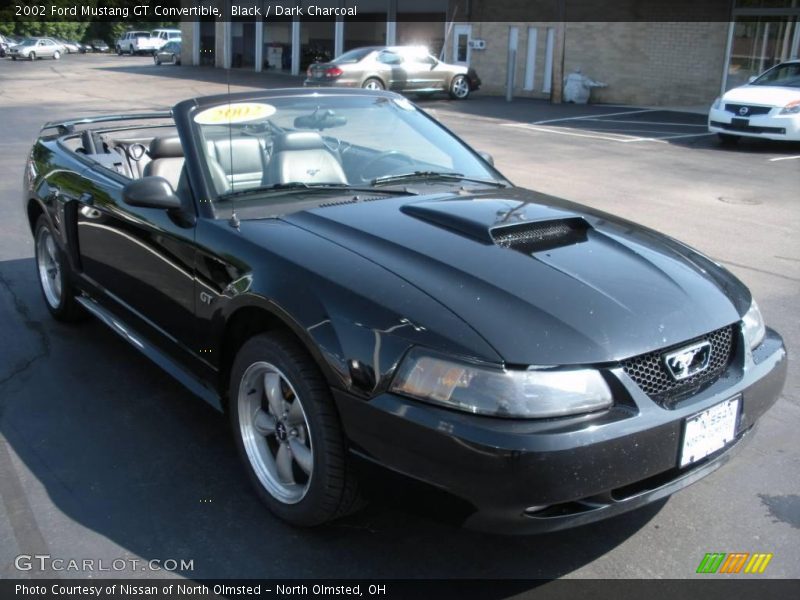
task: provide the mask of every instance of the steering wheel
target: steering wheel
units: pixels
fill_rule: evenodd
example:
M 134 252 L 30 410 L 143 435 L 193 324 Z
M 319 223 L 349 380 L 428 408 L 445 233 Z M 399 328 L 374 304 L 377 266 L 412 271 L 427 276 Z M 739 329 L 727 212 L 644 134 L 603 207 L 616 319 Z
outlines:
M 416 161 L 408 155 L 400 151 L 394 150 L 391 150 L 382 152 L 368 160 L 362 167 L 360 176 L 363 182 L 367 182 L 383 174 L 374 175 L 370 174 L 371 168 L 384 161 L 393 160 L 404 162 L 412 166 Z

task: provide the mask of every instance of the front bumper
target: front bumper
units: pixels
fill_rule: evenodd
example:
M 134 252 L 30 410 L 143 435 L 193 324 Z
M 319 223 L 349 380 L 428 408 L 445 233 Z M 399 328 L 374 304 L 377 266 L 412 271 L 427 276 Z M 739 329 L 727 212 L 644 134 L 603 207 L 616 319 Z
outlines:
M 401 474 L 423 482 L 466 502 L 471 507 L 463 524 L 470 528 L 501 533 L 535 533 L 572 527 L 610 517 L 664 498 L 718 469 L 752 432 L 758 419 L 778 398 L 786 377 L 786 353 L 780 336 L 772 330 L 752 355 L 741 350 L 727 371 L 711 386 L 667 409 L 655 403 L 619 368 L 609 368 L 616 400 L 615 407 L 603 413 L 548 420 L 511 420 L 477 416 L 443 409 L 386 392 L 367 402 L 343 392 L 335 392 L 338 409 L 353 452 Z M 736 440 L 718 452 L 682 469 L 678 465 L 685 419 L 738 394 L 742 397 Z
M 738 123 L 734 120 L 740 119 L 739 115 L 720 109 L 711 109 L 709 113 L 708 126 L 709 132 L 775 140 L 800 141 L 800 114 L 788 115 L 779 115 L 781 108 L 773 108 L 769 114 L 749 117 L 746 125 Z

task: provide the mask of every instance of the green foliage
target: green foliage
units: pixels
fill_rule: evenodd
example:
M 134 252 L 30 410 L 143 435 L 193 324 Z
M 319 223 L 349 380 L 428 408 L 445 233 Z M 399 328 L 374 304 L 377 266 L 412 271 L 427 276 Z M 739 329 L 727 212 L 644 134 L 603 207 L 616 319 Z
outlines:
M 180 27 L 174 22 L 135 22 L 131 20 L 121 22 L 82 20 L 84 21 L 74 21 L 81 16 L 51 17 L 48 11 L 47 18 L 37 17 L 18 18 L 15 14 L 15 6 L 7 6 L 3 6 L 0 10 L 0 34 L 7 35 L 55 37 L 72 40 L 87 41 L 93 39 L 102 39 L 113 47 L 114 41 L 126 31 L 135 29 L 148 30 L 163 27 Z M 72 0 L 15 0 L 14 5 L 45 5 L 50 11 L 49 6 L 79 7 L 86 5 L 115 7 L 128 6 L 135 4 L 149 4 L 148 0 L 86 0 L 79 2 Z

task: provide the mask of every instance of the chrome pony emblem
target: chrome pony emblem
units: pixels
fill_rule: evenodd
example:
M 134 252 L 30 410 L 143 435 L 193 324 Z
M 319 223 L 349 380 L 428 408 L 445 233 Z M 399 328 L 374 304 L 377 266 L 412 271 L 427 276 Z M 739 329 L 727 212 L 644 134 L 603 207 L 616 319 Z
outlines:
M 706 340 L 664 355 L 664 362 L 669 372 L 676 381 L 682 380 L 702 372 L 707 369 L 710 361 L 711 353 L 711 344 Z

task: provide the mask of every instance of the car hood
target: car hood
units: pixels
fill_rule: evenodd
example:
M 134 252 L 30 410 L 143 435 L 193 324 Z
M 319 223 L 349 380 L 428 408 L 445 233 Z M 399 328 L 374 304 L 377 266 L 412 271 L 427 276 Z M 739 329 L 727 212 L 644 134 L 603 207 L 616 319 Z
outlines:
M 723 97 L 723 102 L 764 105 L 782 107 L 793 101 L 800 100 L 800 89 L 794 88 L 774 86 L 760 86 L 747 85 L 741 87 L 735 88 L 725 93 Z
M 405 197 L 328 206 L 287 215 L 284 219 L 378 263 L 439 301 L 477 331 L 509 364 L 528 365 L 604 364 L 685 341 L 738 321 L 751 301 L 747 289 L 726 271 L 685 246 L 651 230 L 572 203 L 517 188 L 474 196 L 445 195 L 409 198 Z

